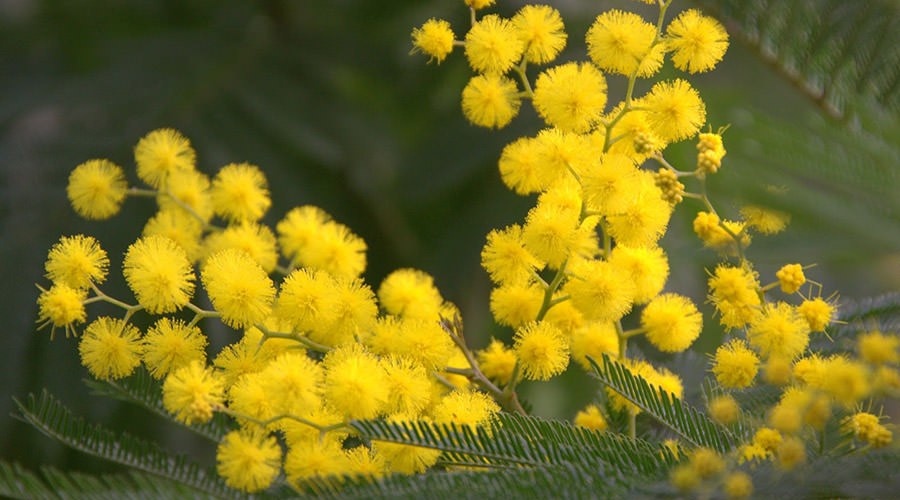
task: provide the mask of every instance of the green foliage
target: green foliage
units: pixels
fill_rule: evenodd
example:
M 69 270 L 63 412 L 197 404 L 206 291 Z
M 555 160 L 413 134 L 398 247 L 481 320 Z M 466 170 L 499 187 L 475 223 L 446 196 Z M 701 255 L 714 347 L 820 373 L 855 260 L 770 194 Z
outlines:
M 125 433 L 117 433 L 98 425 L 87 424 L 83 419 L 75 416 L 50 393 L 43 391 L 39 397 L 30 394 L 25 403 L 15 400 L 19 411 L 13 416 L 31 425 L 43 434 L 72 448 L 128 467 L 133 469 L 178 482 L 201 493 L 226 498 L 235 496 L 216 474 L 214 470 L 201 467 L 183 456 L 172 456 L 156 445 Z
M 659 390 L 652 386 L 642 377 L 636 376 L 624 365 L 604 354 L 602 368 L 592 359 L 588 358 L 598 379 L 649 415 L 676 433 L 682 438 L 693 445 L 711 448 L 723 453 L 727 452 L 735 446 L 735 438 L 730 432 L 716 424 L 698 410 L 672 394 Z

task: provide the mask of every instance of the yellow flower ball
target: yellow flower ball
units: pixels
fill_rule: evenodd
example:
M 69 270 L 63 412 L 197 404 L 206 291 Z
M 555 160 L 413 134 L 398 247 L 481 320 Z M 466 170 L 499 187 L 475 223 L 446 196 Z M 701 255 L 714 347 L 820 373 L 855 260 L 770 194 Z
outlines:
M 482 127 L 499 129 L 508 125 L 518 113 L 521 103 L 516 82 L 497 73 L 490 73 L 483 75 L 475 75 L 462 90 L 462 109 L 465 116 L 471 123 Z
M 439 291 L 434 284 L 433 277 L 422 271 L 414 269 L 399 269 L 389 274 L 382 282 L 377 291 L 377 295 L 381 305 L 387 313 L 408 318 L 438 320 L 443 300 Z
M 787 294 L 792 294 L 798 291 L 802 285 L 806 283 L 806 278 L 803 272 L 803 267 L 799 264 L 786 264 L 779 269 L 776 273 L 776 277 L 780 285 L 781 290 Z
M 476 355 L 479 367 L 484 375 L 502 386 L 508 383 L 511 379 L 517 360 L 515 352 L 509 348 L 501 341 L 493 338 L 487 348 L 476 352 Z
M 589 63 L 579 63 L 570 62 L 546 70 L 538 76 L 535 85 L 533 100 L 534 107 L 548 125 L 566 131 L 581 133 L 589 131 L 601 118 L 607 99 L 607 85 L 602 73 Z
M 290 324 L 296 332 L 308 332 L 322 328 L 331 324 L 336 320 L 336 298 L 333 293 L 336 285 L 333 278 L 327 273 L 323 271 L 316 271 L 300 268 L 291 272 L 282 282 L 276 305 L 276 315 Z
M 203 284 L 214 307 L 221 315 L 223 322 L 235 328 L 251 326 L 267 319 L 271 312 L 275 294 L 275 289 L 271 280 L 257 262 L 243 250 L 235 249 L 226 249 L 215 254 L 208 258 L 203 268 L 201 276 Z
M 759 284 L 754 273 L 748 269 L 723 265 L 718 265 L 708 282 L 710 293 L 710 299 L 715 306 L 720 316 L 720 323 L 730 329 L 743 327 L 757 315 L 760 299 L 758 294 Z
M 515 328 L 535 319 L 540 309 L 544 295 L 543 289 L 533 284 L 526 283 L 522 284 L 506 284 L 493 289 L 490 296 L 490 309 L 497 323 Z
M 323 226 L 331 220 L 331 216 L 318 207 L 306 205 L 300 207 L 296 207 L 289 211 L 282 220 L 277 223 L 276 228 L 279 246 L 284 256 L 290 260 L 294 260 L 305 251 L 310 242 L 317 238 Z
M 345 225 L 332 221 L 327 221 L 321 226 L 315 236 L 307 242 L 303 250 L 296 254 L 296 263 L 309 268 L 327 271 L 335 277 L 346 278 L 357 278 L 365 271 L 367 263 L 366 251 L 367 246 L 364 240 L 354 233 Z
M 173 129 L 164 128 L 152 131 L 140 139 L 135 148 L 134 152 L 138 177 L 152 187 L 159 189 L 165 188 L 169 177 L 175 171 L 195 170 L 196 154 L 189 141 L 179 132 Z
M 645 335 L 649 342 L 664 352 L 681 352 L 688 348 L 699 335 L 702 327 L 702 316 L 690 300 L 680 295 L 667 293 L 656 297 L 643 309 L 641 316 L 641 325 L 646 330 Z
M 643 98 L 643 105 L 646 109 L 646 119 L 651 131 L 665 141 L 670 142 L 681 140 L 692 136 L 697 133 L 706 120 L 706 107 L 699 94 L 687 81 L 680 79 L 672 81 L 665 81 L 655 84 L 648 95 Z
M 51 325 L 51 340 L 57 327 L 63 327 L 67 338 L 70 334 L 75 334 L 74 325 L 85 321 L 87 317 L 84 302 L 87 297 L 87 291 L 73 288 L 64 284 L 55 284 L 48 290 L 42 290 L 37 300 L 38 308 L 38 317 L 39 329 Z
M 859 335 L 857 339 L 857 350 L 860 357 L 867 362 L 877 366 L 888 364 L 897 364 L 900 360 L 900 353 L 898 353 L 898 347 L 900 347 L 900 338 L 895 334 L 885 334 L 878 330 L 874 330 Z
M 161 318 L 148 330 L 142 341 L 143 345 L 143 360 L 152 377 L 159 379 L 163 378 L 172 371 L 186 365 L 195 360 L 205 362 L 207 340 L 198 327 L 189 325 L 180 319 Z
M 203 232 L 203 223 L 183 210 L 169 208 L 160 211 L 148 220 L 143 229 L 142 236 L 146 237 L 155 236 L 165 237 L 170 239 L 183 249 L 190 262 L 195 262 L 201 255 L 201 239 Z
M 634 284 L 628 280 L 627 271 L 606 261 L 594 260 L 583 262 L 570 266 L 571 276 L 563 287 L 563 292 L 570 295 L 573 305 L 584 315 L 585 319 L 595 321 L 615 321 L 621 318 L 631 310 L 634 293 Z
M 628 273 L 630 281 L 634 284 L 635 289 L 634 304 L 645 304 L 658 295 L 665 286 L 669 273 L 669 263 L 665 253 L 659 246 L 641 247 L 630 247 L 619 243 L 612 251 L 608 260 L 614 266 L 623 269 Z
M 496 15 L 491 14 L 483 17 L 471 27 L 465 38 L 465 53 L 472 69 L 480 73 L 504 73 L 515 65 L 521 57 L 525 48 L 524 43 L 519 39 L 518 34 L 511 22 Z
M 525 377 L 530 380 L 547 380 L 563 372 L 569 363 L 569 355 L 568 342 L 559 329 L 548 322 L 531 322 L 517 329 L 514 338 L 514 349 Z
M 758 371 L 760 361 L 756 354 L 748 348 L 743 340 L 734 339 L 716 349 L 712 371 L 720 385 L 726 388 L 743 388 L 751 385 Z
M 801 354 L 808 345 L 810 329 L 807 323 L 792 305 L 781 302 L 769 306 L 752 320 L 747 333 L 747 338 L 751 346 L 757 349 L 763 357 L 775 356 L 792 358 Z
M 348 460 L 339 443 L 333 439 L 313 439 L 294 443 L 289 447 L 284 464 L 284 470 L 288 481 L 297 484 L 314 477 L 325 477 L 344 473 L 349 467 Z
M 328 353 L 323 362 L 325 373 L 323 388 L 326 403 L 348 419 L 363 419 L 376 417 L 385 410 L 389 397 L 388 379 L 383 366 L 375 356 L 357 345 L 353 344 L 333 349 Z
M 101 248 L 99 242 L 93 237 L 81 235 L 77 235 L 70 237 L 63 237 L 51 249 L 45 264 L 46 276 L 55 283 L 65 284 L 76 289 L 87 289 L 92 284 L 101 284 L 106 278 L 109 262 L 106 252 Z
M 689 9 L 681 13 L 668 25 L 665 43 L 668 50 L 672 52 L 672 60 L 677 68 L 692 73 L 704 72 L 712 69 L 722 58 L 728 47 L 728 34 L 716 19 L 703 15 L 698 9 Z
M 160 209 L 178 211 L 190 216 L 203 223 L 208 223 L 212 217 L 214 211 L 210 194 L 210 181 L 207 175 L 195 170 L 175 170 L 168 174 L 166 184 L 157 197 L 157 203 Z
M 555 59 L 565 46 L 567 37 L 562 19 L 558 10 L 546 5 L 526 5 L 517 12 L 511 21 L 517 32 L 519 38 L 524 44 L 525 59 L 529 62 L 540 64 L 546 64 Z
M 200 361 L 194 360 L 187 365 L 177 369 L 167 376 L 163 385 L 163 405 L 178 421 L 188 424 L 206 423 L 211 419 L 215 410 L 223 405 L 224 399 L 224 382 L 221 375 L 207 367 Z
M 207 255 L 212 255 L 226 249 L 236 249 L 244 251 L 268 273 L 273 272 L 277 266 L 278 254 L 275 235 L 268 226 L 249 222 L 244 222 L 228 226 L 224 230 L 211 233 L 204 242 L 205 251 Z
M 752 479 L 746 472 L 736 471 L 729 474 L 724 480 L 723 489 L 728 499 L 740 499 L 749 498 L 753 492 L 753 486 Z
M 228 486 L 247 493 L 252 493 L 264 490 L 272 484 L 279 473 L 281 468 L 281 448 L 274 437 L 258 429 L 250 427 L 229 432 L 218 445 L 216 455 L 218 473 L 225 481 Z
M 388 397 L 385 412 L 390 414 L 399 413 L 418 415 L 431 403 L 432 395 L 432 384 L 429 373 L 421 362 L 411 357 L 399 355 L 391 355 L 384 359 L 382 365 L 385 371 L 388 390 Z
M 589 56 L 598 66 L 607 71 L 627 75 L 637 72 L 638 76 L 649 77 L 656 73 L 662 65 L 665 50 L 662 44 L 653 44 L 656 37 L 656 28 L 636 14 L 613 9 L 597 16 L 586 35 Z
M 522 228 L 517 223 L 500 230 L 492 230 L 487 236 L 487 241 L 481 253 L 481 260 L 482 266 L 489 274 L 493 282 L 497 284 L 525 282 L 532 278 L 533 274 L 543 267 L 543 263 L 532 254 L 525 246 L 522 236 Z
M 194 291 L 194 275 L 193 268 L 183 248 L 172 240 L 163 236 L 154 235 L 141 238 L 128 247 L 123 264 L 123 274 L 130 289 L 134 292 L 139 304 L 153 314 L 173 312 L 183 308 L 190 300 Z
M 255 222 L 262 218 L 271 205 L 271 201 L 265 176 L 257 166 L 246 163 L 232 163 L 221 168 L 213 180 L 210 194 L 214 212 L 230 222 Z
M 439 64 L 452 52 L 455 36 L 448 22 L 444 20 L 436 19 L 432 18 L 427 21 L 419 28 L 414 29 L 412 33 L 414 52 L 421 52 L 429 56 L 431 60 L 436 60 Z
M 592 367 L 588 360 L 588 356 L 597 363 L 602 365 L 602 355 L 606 354 L 614 359 L 618 357 L 619 351 L 619 339 L 614 323 L 607 321 L 591 321 L 571 333 L 570 348 L 573 359 L 587 371 L 592 371 Z
M 596 431 L 605 431 L 608 427 L 608 422 L 597 405 L 592 404 L 577 413 L 574 419 L 574 425 Z
M 484 393 L 475 391 L 463 391 L 457 390 L 443 397 L 432 411 L 433 421 L 438 424 L 454 424 L 458 427 L 467 426 L 475 433 L 477 427 L 483 427 L 488 429 L 492 419 L 501 410 L 495 401 Z
M 741 410 L 736 400 L 730 395 L 720 395 L 709 401 L 708 408 L 710 417 L 716 422 L 723 425 L 730 425 L 735 423 L 740 416 Z
M 130 375 L 141 362 L 142 344 L 140 338 L 140 333 L 137 328 L 121 320 L 107 317 L 99 317 L 86 328 L 79 345 L 79 352 L 82 363 L 96 379 L 109 380 L 119 379 Z
M 818 296 L 817 298 L 804 300 L 797 308 L 798 313 L 805 319 L 811 332 L 824 332 L 825 328 L 834 320 L 836 311 L 836 306 Z
M 86 219 L 101 220 L 111 217 L 119 212 L 122 203 L 127 194 L 128 187 L 121 167 L 106 159 L 93 159 L 79 165 L 70 173 L 67 188 L 67 196 L 77 214 Z
M 309 333 L 310 338 L 317 342 L 330 346 L 336 346 L 356 342 L 356 340 L 374 327 L 378 310 L 374 293 L 369 286 L 360 279 L 354 278 L 339 278 L 334 280 L 332 291 L 331 310 L 326 313 L 334 321 L 314 326 Z

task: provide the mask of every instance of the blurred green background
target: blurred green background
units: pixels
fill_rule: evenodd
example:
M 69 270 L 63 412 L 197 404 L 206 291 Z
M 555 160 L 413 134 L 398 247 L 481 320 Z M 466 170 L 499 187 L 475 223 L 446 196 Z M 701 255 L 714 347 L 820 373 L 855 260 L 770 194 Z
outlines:
M 269 178 L 274 204 L 265 220 L 272 225 L 294 205 L 317 204 L 363 237 L 369 245 L 368 282 L 375 288 L 386 274 L 399 267 L 415 267 L 433 274 L 444 296 L 461 307 L 471 345 L 482 348 L 491 335 L 508 339 L 512 332 L 494 326 L 488 309 L 489 281 L 479 265 L 479 254 L 487 231 L 521 220 L 533 200 L 514 196 L 501 183 L 495 163 L 504 145 L 541 127 L 533 112 L 525 109 L 507 130 L 487 131 L 467 124 L 459 108 L 459 95 L 470 74 L 460 50 L 439 66 L 410 53 L 409 31 L 431 17 L 447 18 L 461 37 L 469 15 L 459 0 L 332 1 L 94 0 L 1 0 L 0 11 L 0 163 L 2 170 L 0 270 L 4 362 L 0 379 L 0 446 L 3 458 L 34 467 L 45 463 L 88 472 L 106 466 L 59 445 L 9 416 L 14 400 L 47 387 L 78 414 L 118 430 L 157 437 L 170 447 L 209 457 L 189 436 L 132 407 L 91 396 L 81 380 L 88 375 L 78 362 L 76 340 L 35 331 L 37 288 L 48 248 L 63 234 L 85 233 L 98 237 L 111 256 L 114 269 L 154 208 L 146 200 L 129 199 L 122 214 L 109 221 L 90 223 L 78 219 L 68 205 L 64 189 L 70 169 L 89 158 L 107 157 L 130 170 L 133 146 L 142 135 L 161 126 L 184 131 L 198 152 L 199 168 L 210 174 L 228 162 L 247 161 L 261 166 Z M 845 301 L 900 290 L 900 167 L 898 1 L 678 1 L 677 8 L 701 6 L 722 19 L 734 39 L 725 60 L 715 72 L 690 78 L 707 101 L 711 126 L 732 124 L 725 136 L 728 153 L 722 171 L 711 182 L 712 198 L 725 213 L 734 215 L 742 202 L 760 203 L 790 212 L 794 221 L 786 234 L 755 240 L 749 252 L 766 282 L 783 263 L 817 264 L 808 275 Z M 704 311 L 707 326 L 695 350 L 672 361 L 676 366 L 694 365 L 693 381 L 702 376 L 703 355 L 721 336 L 704 298 L 705 270 L 718 260 L 690 234 L 690 223 L 699 207 L 686 201 L 677 211 L 664 242 L 673 266 L 668 290 L 691 295 Z M 574 368 L 554 384 L 524 384 L 525 395 L 539 415 L 568 419 L 589 400 L 596 383 Z M 638 1 L 554 1 L 564 14 L 570 38 L 563 59 L 584 57 L 584 33 L 596 14 L 612 6 L 649 13 Z M 668 153 L 673 164 L 693 168 L 693 144 L 681 144 Z M 233 331 L 209 327 L 214 347 L 235 339 Z M 610 77 L 610 101 L 623 96 L 623 79 Z M 500 2 L 497 11 L 510 16 L 522 2 Z M 110 291 L 126 295 L 114 271 Z M 678 74 L 668 65 L 665 76 Z

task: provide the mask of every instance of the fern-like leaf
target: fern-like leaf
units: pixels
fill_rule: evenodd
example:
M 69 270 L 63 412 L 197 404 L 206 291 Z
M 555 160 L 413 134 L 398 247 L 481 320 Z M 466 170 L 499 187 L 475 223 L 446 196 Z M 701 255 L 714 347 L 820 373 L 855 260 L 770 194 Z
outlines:
M 189 425 L 175 420 L 163 405 L 161 387 L 160 383 L 152 378 L 145 369 L 138 369 L 134 375 L 117 381 L 102 381 L 90 379 L 84 379 L 85 384 L 97 395 L 111 398 L 135 404 L 206 438 L 219 443 L 224 435 L 235 428 L 233 420 L 221 414 L 216 414 L 210 422 L 197 425 Z
M 701 412 L 672 394 L 659 390 L 650 384 L 642 377 L 634 375 L 627 367 L 604 354 L 602 368 L 593 360 L 589 358 L 593 369 L 593 374 L 603 383 L 661 423 L 692 444 L 711 448 L 724 453 L 735 446 L 735 437 L 727 430 L 716 424 Z
M 15 417 L 31 425 L 44 434 L 72 448 L 137 470 L 180 483 L 202 494 L 225 498 L 238 498 L 237 493 L 225 485 L 213 470 L 202 468 L 181 455 L 172 456 L 154 444 L 124 433 L 116 433 L 97 425 L 88 424 L 82 419 L 71 414 L 72 413 L 45 389 L 38 398 L 31 394 L 25 403 L 15 400 L 18 410 Z

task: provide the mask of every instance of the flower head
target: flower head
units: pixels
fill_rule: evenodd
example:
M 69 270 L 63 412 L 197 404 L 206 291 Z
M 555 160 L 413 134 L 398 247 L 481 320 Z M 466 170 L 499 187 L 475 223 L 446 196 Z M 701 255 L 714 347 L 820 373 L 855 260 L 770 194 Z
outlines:
M 728 34 L 718 21 L 713 18 L 702 15 L 697 9 L 690 9 L 683 12 L 670 23 L 667 29 L 666 46 L 673 54 L 672 59 L 677 68 L 692 73 L 704 72 L 713 68 L 722 58 L 728 47 Z
M 530 322 L 517 330 L 514 339 L 514 349 L 526 378 L 530 380 L 547 380 L 563 372 L 569 363 L 569 353 L 568 342 L 559 329 L 548 322 Z
M 384 279 L 379 287 L 377 294 L 381 305 L 390 314 L 397 315 L 407 318 L 414 318 L 436 320 L 440 317 L 440 311 L 443 300 L 430 275 L 422 271 L 414 269 L 400 269 L 391 273 Z
M 435 60 L 439 63 L 443 61 L 453 50 L 454 34 L 448 21 L 431 18 L 427 21 L 419 28 L 414 29 L 412 33 L 413 45 L 413 52 L 421 52 L 429 56 L 431 60 Z
M 643 310 L 641 316 L 641 326 L 645 328 L 647 340 L 663 352 L 679 352 L 687 349 L 699 335 L 702 327 L 702 316 L 690 300 L 680 295 L 668 293 L 657 296 Z
M 515 14 L 511 21 L 525 47 L 525 57 L 528 62 L 543 64 L 553 61 L 566 44 L 566 35 L 563 22 L 559 12 L 555 9 L 546 5 L 526 5 Z
M 192 266 L 183 248 L 169 238 L 154 235 L 141 238 L 128 247 L 123 264 L 123 274 L 129 287 L 134 293 L 139 303 L 153 314 L 165 313 L 177 311 L 189 302 L 194 292 L 194 275 Z
M 803 272 L 803 267 L 799 264 L 786 264 L 779 269 L 776 273 L 776 277 L 778 280 L 782 291 L 787 294 L 791 294 L 797 292 L 802 285 L 806 283 L 806 278 Z
M 669 272 L 669 265 L 667 257 L 663 250 L 658 246 L 642 247 L 630 247 L 626 245 L 619 244 L 612 251 L 609 257 L 610 263 L 627 271 L 630 281 L 635 285 L 635 292 L 634 303 L 639 304 L 646 303 L 658 295 L 665 285 Z
M 269 227 L 251 222 L 245 222 L 231 225 L 221 231 L 211 233 L 204 242 L 205 249 L 208 255 L 212 255 L 220 251 L 231 248 L 242 250 L 250 256 L 268 273 L 274 271 L 277 265 L 278 255 L 275 236 Z
M 504 385 L 510 381 L 517 361 L 516 355 L 514 351 L 506 346 L 502 341 L 496 339 L 492 339 L 488 347 L 476 353 L 479 366 L 484 375 L 502 385 Z
M 189 141 L 179 132 L 173 129 L 164 128 L 152 131 L 139 140 L 134 151 L 138 177 L 149 185 L 155 188 L 164 188 L 171 173 L 178 171 L 195 170 L 196 154 Z
M 593 370 L 587 358 L 592 358 L 595 362 L 601 363 L 603 353 L 613 358 L 617 358 L 619 353 L 619 338 L 613 323 L 608 321 L 592 321 L 573 331 L 570 340 L 570 348 L 573 359 L 587 371 Z
M 497 73 L 489 73 L 482 75 L 477 75 L 472 78 L 462 91 L 462 107 L 465 117 L 472 123 L 479 126 L 489 128 L 503 128 L 517 115 L 521 104 L 517 86 L 514 81 Z
M 389 400 L 389 391 L 388 379 L 383 366 L 374 355 L 355 344 L 351 344 L 332 350 L 327 354 L 323 363 L 325 368 L 324 393 L 328 405 L 347 418 L 358 419 L 374 418 L 384 410 Z
M 161 210 L 148 220 L 144 227 L 142 234 L 144 237 L 157 236 L 169 238 L 182 248 L 190 261 L 194 262 L 200 257 L 201 251 L 200 241 L 203 231 L 203 226 L 201 222 L 191 215 L 186 213 L 182 210 L 169 208 Z
M 126 195 L 128 186 L 121 167 L 106 159 L 93 159 L 79 165 L 70 174 L 67 187 L 67 196 L 77 214 L 85 218 L 99 220 L 106 219 L 117 214 Z
M 181 212 L 205 223 L 213 217 L 213 207 L 210 192 L 210 181 L 207 175 L 195 170 L 175 170 L 168 174 L 166 184 L 164 188 L 157 197 L 157 204 L 161 210 L 171 210 Z
M 344 473 L 348 467 L 348 460 L 339 443 L 333 439 L 320 440 L 316 439 L 294 443 L 290 446 L 285 459 L 284 468 L 287 479 L 293 483 L 299 483 L 304 480 L 314 477 L 322 477 Z
M 496 321 L 500 324 L 516 328 L 529 321 L 534 320 L 540 309 L 543 298 L 544 292 L 541 288 L 533 284 L 526 282 L 517 284 L 506 284 L 493 289 L 490 298 L 490 308 Z
M 543 263 L 538 259 L 526 248 L 522 238 L 522 230 L 518 223 L 500 230 L 493 230 L 488 234 L 486 243 L 481 253 L 482 266 L 487 270 L 492 280 L 497 284 L 510 283 L 519 283 L 529 280 L 534 272 L 543 267 Z
M 634 284 L 630 282 L 626 271 L 607 261 L 591 260 L 571 266 L 572 276 L 563 287 L 563 291 L 571 296 L 572 303 L 588 320 L 607 321 L 615 321 L 621 318 L 631 310 L 634 293 Z
M 732 395 L 721 395 L 715 397 L 709 401 L 708 409 L 711 418 L 718 423 L 725 425 L 729 425 L 735 423 L 740 415 L 740 407 Z
M 61 283 L 77 289 L 85 289 L 90 287 L 91 283 L 100 284 L 105 280 L 108 269 L 109 261 L 106 253 L 100 246 L 98 241 L 94 237 L 80 235 L 69 237 L 62 237 L 59 242 L 51 248 L 45 266 L 46 276 L 55 283 Z
M 867 362 L 877 366 L 885 364 L 897 364 L 900 360 L 900 352 L 897 351 L 900 346 L 900 338 L 896 334 L 884 333 L 878 330 L 873 330 L 859 335 L 857 339 L 857 349 L 860 357 Z
M 518 34 L 511 22 L 496 15 L 491 14 L 485 16 L 472 26 L 465 38 L 465 52 L 471 67 L 479 73 L 504 73 L 511 68 L 521 57 L 525 48 L 524 43 L 519 39 Z
M 579 411 L 574 418 L 574 425 L 596 431 L 603 431 L 607 429 L 609 424 L 597 405 L 592 404 Z
M 231 222 L 258 221 L 266 212 L 271 204 L 270 197 L 265 176 L 256 166 L 246 163 L 232 163 L 221 168 L 213 180 L 212 187 L 210 191 L 214 212 Z
M 769 235 L 778 233 L 784 230 L 790 221 L 790 214 L 768 208 L 765 208 L 753 205 L 748 205 L 741 208 L 740 212 L 742 217 L 750 227 L 763 234 Z
M 747 347 L 743 340 L 734 339 L 716 349 L 712 371 L 720 385 L 726 388 L 743 388 L 751 385 L 758 371 L 760 361 L 757 355 Z
M 667 142 L 685 139 L 697 133 L 706 120 L 706 108 L 697 91 L 687 81 L 680 79 L 656 83 L 648 95 L 643 98 L 643 105 L 647 111 L 647 122 L 652 132 Z
M 198 327 L 189 325 L 182 320 L 166 318 L 160 318 L 148 331 L 143 340 L 143 360 L 151 375 L 157 379 L 163 378 L 169 373 L 176 369 L 186 365 L 195 360 L 205 362 L 206 358 L 205 348 L 207 344 L 207 338 L 203 335 Z
M 607 85 L 602 73 L 589 63 L 581 64 L 570 62 L 545 70 L 536 80 L 533 101 L 534 107 L 548 125 L 567 131 L 583 133 L 588 131 L 602 116 L 607 99 Z
M 750 345 L 757 349 L 764 357 L 775 356 L 791 358 L 800 355 L 808 345 L 810 331 L 809 326 L 798 312 L 796 308 L 782 301 L 768 307 L 751 321 L 747 336 Z
M 333 221 L 328 221 L 321 226 L 315 237 L 309 240 L 304 250 L 296 254 L 296 262 L 303 266 L 326 271 L 336 277 L 351 278 L 357 278 L 365 271 L 367 263 L 366 252 L 367 246 L 364 240 L 350 230 L 347 226 Z
M 317 238 L 322 227 L 331 220 L 331 216 L 318 207 L 307 205 L 291 209 L 276 226 L 276 231 L 278 235 L 278 244 L 285 257 L 291 260 L 304 253 L 308 245 Z
M 811 332 L 823 332 L 828 325 L 832 322 L 835 316 L 836 308 L 834 304 L 819 297 L 805 300 L 797 307 L 798 313 L 806 320 Z
M 457 390 L 443 397 L 433 410 L 433 418 L 435 423 L 452 423 L 458 426 L 469 426 L 474 432 L 474 427 L 478 426 L 487 427 L 493 418 L 501 409 L 492 398 L 481 392 L 473 391 L 461 391 Z
M 140 333 L 137 328 L 121 320 L 107 317 L 100 317 L 94 321 L 86 328 L 79 345 L 79 351 L 82 363 L 94 377 L 103 380 L 109 380 L 122 378 L 131 374 L 141 361 L 142 344 L 140 338 Z
M 662 64 L 665 51 L 662 44 L 653 44 L 656 34 L 656 28 L 636 14 L 613 9 L 599 15 L 589 29 L 586 36 L 589 57 L 599 66 L 606 71 L 627 75 L 637 72 L 638 76 L 649 77 L 658 71 Z
M 87 290 L 76 289 L 64 284 L 55 284 L 48 290 L 41 289 L 37 302 L 39 308 L 38 317 L 39 329 L 51 324 L 51 339 L 57 327 L 65 328 L 67 338 L 70 333 L 74 333 L 74 325 L 85 321 L 87 316 L 84 304 L 87 294 Z
M 732 267 L 725 265 L 719 265 L 709 280 L 710 300 L 715 306 L 720 316 L 721 324 L 729 328 L 739 328 L 744 326 L 757 314 L 760 301 L 757 291 L 759 287 L 755 274 L 751 271 L 742 267 Z
M 425 407 L 431 403 L 433 394 L 433 388 L 428 372 L 423 364 L 417 360 L 408 356 L 391 355 L 386 358 L 382 364 L 385 370 L 386 378 L 386 383 L 388 387 L 388 399 L 385 411 L 390 414 L 401 413 L 416 415 L 420 414 Z
M 224 381 L 220 374 L 208 368 L 199 360 L 193 360 L 187 365 L 177 369 L 167 376 L 163 385 L 163 404 L 168 411 L 173 414 L 177 420 L 189 424 L 209 422 L 216 408 L 222 406 L 224 399 Z
M 215 309 L 221 313 L 223 322 L 235 328 L 249 326 L 264 321 L 270 314 L 276 291 L 271 280 L 257 262 L 243 250 L 235 249 L 227 249 L 210 256 L 204 265 L 201 277 L 205 288 Z
M 244 429 L 228 432 L 218 446 L 216 454 L 217 466 L 217 472 L 224 478 L 227 485 L 247 493 L 252 493 L 264 490 L 271 485 L 280 471 L 281 465 L 281 448 L 274 437 L 259 429 L 249 427 Z

